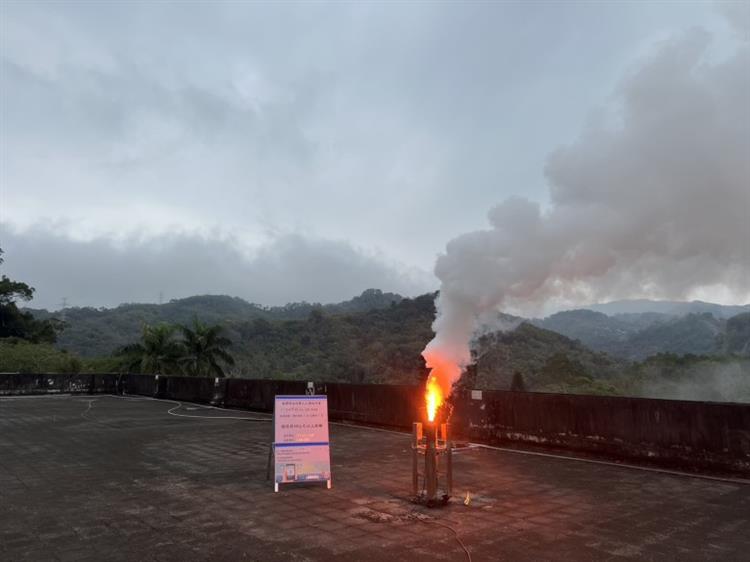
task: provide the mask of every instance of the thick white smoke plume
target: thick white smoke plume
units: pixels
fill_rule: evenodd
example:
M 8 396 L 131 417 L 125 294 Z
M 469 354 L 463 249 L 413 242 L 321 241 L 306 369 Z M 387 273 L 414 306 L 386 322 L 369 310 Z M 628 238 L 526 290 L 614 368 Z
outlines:
M 522 198 L 509 199 L 489 211 L 490 229 L 464 234 L 449 242 L 434 269 L 441 282 L 433 339 L 423 353 L 429 367 L 448 362 L 462 368 L 470 361 L 469 343 L 478 320 L 501 309 L 522 310 L 551 301 L 581 302 L 618 297 L 686 298 L 695 290 L 721 286 L 744 297 L 750 289 L 750 47 L 746 41 L 728 58 L 712 63 L 705 59 L 710 36 L 701 30 L 695 30 L 659 46 L 655 53 L 623 80 L 617 94 L 621 101 L 620 124 L 610 129 L 602 125 L 590 126 L 573 145 L 559 149 L 549 156 L 546 172 L 550 186 L 550 204 L 544 211 L 538 204 Z M 441 384 L 447 391 L 460 374 L 458 367 Z

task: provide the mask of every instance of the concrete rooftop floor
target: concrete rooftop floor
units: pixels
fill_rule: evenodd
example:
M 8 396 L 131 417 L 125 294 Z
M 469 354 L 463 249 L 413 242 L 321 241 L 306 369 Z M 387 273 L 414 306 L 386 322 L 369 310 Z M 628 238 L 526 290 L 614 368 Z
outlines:
M 475 560 L 747 560 L 750 552 L 750 485 L 479 448 L 461 450 L 454 459 L 456 494 L 472 493 L 469 507 L 456 497 L 447 508 L 431 510 L 409 504 L 410 478 L 409 435 L 338 425 L 331 425 L 333 487 L 282 488 L 276 495 L 265 478 L 271 423 L 178 417 L 167 414 L 173 403 L 102 396 L 0 397 L 0 560 L 212 560 L 461 561 L 469 559 L 449 527 L 453 528 Z M 262 414 L 209 409 L 185 403 L 178 413 L 202 416 L 269 417 Z

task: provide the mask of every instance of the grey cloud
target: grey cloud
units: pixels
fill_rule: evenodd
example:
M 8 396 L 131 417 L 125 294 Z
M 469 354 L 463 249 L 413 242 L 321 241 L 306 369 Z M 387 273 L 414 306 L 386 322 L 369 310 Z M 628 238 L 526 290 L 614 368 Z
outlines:
M 750 5 L 746 2 L 735 0 L 721 0 L 718 4 L 721 11 L 725 16 L 730 24 L 744 41 L 750 40 Z
M 0 54 L 3 101 L 0 107 L 2 155 L 3 220 L 26 227 L 44 218 L 67 219 L 90 235 L 110 230 L 108 207 L 137 203 L 157 209 L 158 219 L 142 226 L 135 213 L 123 213 L 114 227 L 120 235 L 160 223 L 179 223 L 183 228 L 271 224 L 280 229 L 309 231 L 322 238 L 345 239 L 366 247 L 380 248 L 391 257 L 427 268 L 445 240 L 473 226 L 491 203 L 514 193 L 535 194 L 544 186 L 543 160 L 548 148 L 567 139 L 634 41 L 666 24 L 701 21 L 706 11 L 699 4 L 672 11 L 663 6 L 590 6 L 546 4 L 543 10 L 520 3 L 243 3 L 239 2 L 141 3 L 105 2 L 4 2 Z
M 171 296 L 209 289 L 269 302 L 297 299 L 340 300 L 371 284 L 408 292 L 409 282 L 392 261 L 428 268 L 445 241 L 475 227 L 487 207 L 512 195 L 544 198 L 544 161 L 550 149 L 570 141 L 591 106 L 603 99 L 618 71 L 640 41 L 664 30 L 705 22 L 715 27 L 710 7 L 700 4 L 605 5 L 501 3 L 215 3 L 3 2 L 0 41 L 0 172 L 1 220 L 12 227 L 14 245 L 45 239 L 44 246 L 73 254 L 81 273 L 65 287 L 53 285 L 50 268 L 27 260 L 22 271 L 53 304 L 62 296 L 89 295 L 87 304 L 110 304 L 138 298 L 153 300 L 160 289 Z M 577 174 L 596 177 L 595 155 L 585 156 L 585 147 L 549 161 L 553 207 L 562 208 L 589 189 L 584 181 L 562 190 L 572 159 L 585 157 L 591 163 Z M 185 274 L 187 246 L 196 250 L 217 273 L 212 279 Z M 592 242 L 576 248 L 576 260 L 606 267 L 610 257 Z M 145 277 L 122 282 L 133 269 L 118 266 L 118 260 L 144 266 Z M 557 221 L 585 225 L 588 213 L 568 211 Z M 169 235 L 173 232 L 233 232 L 233 238 Z M 249 261 L 236 257 L 269 237 L 272 241 Z M 295 276 L 309 278 L 306 288 L 287 281 Z M 60 224 L 53 234 L 34 225 Z M 70 242 L 72 235 L 94 240 L 87 244 Z M 160 272 L 155 255 L 172 265 Z M 354 249 L 360 247 L 382 252 L 374 257 Z M 76 291 L 89 275 L 99 281 Z M 646 261 L 627 272 L 639 276 Z M 286 232 L 306 232 L 306 236 L 286 237 Z M 35 246 L 40 259 L 51 255 Z M 176 256 L 156 250 L 168 246 Z
M 0 244 L 6 253 L 3 273 L 31 284 L 38 290 L 31 306 L 58 309 L 63 296 L 71 306 L 112 306 L 125 302 L 155 302 L 162 291 L 165 299 L 179 298 L 197 294 L 227 294 L 262 304 L 273 305 L 304 300 L 311 302 L 337 302 L 372 287 L 412 296 L 431 289 L 430 278 L 425 272 L 386 262 L 382 256 L 367 254 L 345 242 L 317 239 L 294 234 L 280 235 L 249 254 L 237 240 L 228 237 L 174 234 L 155 237 L 124 239 L 100 238 L 88 241 L 75 241 L 45 228 L 38 227 L 19 234 L 5 226 Z

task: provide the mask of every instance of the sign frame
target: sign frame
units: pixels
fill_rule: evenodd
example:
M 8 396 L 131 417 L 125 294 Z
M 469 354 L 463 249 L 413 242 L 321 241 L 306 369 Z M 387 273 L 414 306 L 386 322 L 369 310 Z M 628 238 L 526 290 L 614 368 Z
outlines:
M 330 443 L 329 439 L 328 404 L 326 395 L 304 394 L 306 395 L 275 395 L 274 400 L 274 432 L 272 444 L 274 473 L 274 492 L 278 492 L 280 484 L 326 482 L 326 489 L 331 489 Z

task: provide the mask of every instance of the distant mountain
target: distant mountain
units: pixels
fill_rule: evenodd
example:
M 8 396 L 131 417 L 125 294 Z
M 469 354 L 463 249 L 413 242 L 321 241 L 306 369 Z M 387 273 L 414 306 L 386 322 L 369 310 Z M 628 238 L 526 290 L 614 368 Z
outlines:
M 606 353 L 614 357 L 631 360 L 642 360 L 652 355 L 663 353 L 705 355 L 732 353 L 742 355 L 750 355 L 750 337 L 745 331 L 743 320 L 729 320 L 750 313 L 750 305 L 733 306 L 697 301 L 690 302 L 639 300 L 623 300 L 589 306 L 584 309 L 559 312 L 543 319 L 535 319 L 531 321 L 535 326 L 556 332 L 581 342 L 593 350 Z
M 621 324 L 626 324 L 636 330 L 645 328 L 654 324 L 666 322 L 676 317 L 675 316 L 656 312 L 645 312 L 641 313 L 620 313 L 609 317 L 616 320 Z
M 338 303 L 322 305 L 318 303 L 291 303 L 284 306 L 268 307 L 250 303 L 240 298 L 223 295 L 203 295 L 174 300 L 163 304 L 123 304 L 114 308 L 69 308 L 53 313 L 43 309 L 29 309 L 37 319 L 63 318 L 67 326 L 58 339 L 58 347 L 72 351 L 84 357 L 92 357 L 108 355 L 121 346 L 134 341 L 140 336 L 141 328 L 144 323 L 152 324 L 162 322 L 187 324 L 195 317 L 207 323 L 229 325 L 261 318 L 268 320 L 297 320 L 306 319 L 314 309 L 326 314 L 337 315 L 389 308 L 401 302 L 404 298 L 398 294 L 385 292 L 375 289 L 369 289 L 350 300 Z
M 642 326 L 632 318 L 628 322 L 602 313 L 589 310 L 572 310 L 556 313 L 542 320 L 536 319 L 532 321 L 536 326 L 562 334 L 572 339 L 579 340 L 589 347 L 595 350 L 609 352 L 617 349 L 619 343 L 626 341 L 629 336 L 637 332 Z
M 300 320 L 269 321 L 261 318 L 231 325 L 227 330 L 233 342 L 231 350 L 236 362 L 231 374 L 254 378 L 286 378 L 300 380 L 334 381 L 365 383 L 417 384 L 424 380 L 426 373 L 421 352 L 432 336 L 431 324 L 435 313 L 433 293 L 411 299 L 405 298 L 391 306 L 346 314 L 311 313 L 307 318 Z
M 560 350 L 572 357 L 578 356 L 589 373 L 599 363 L 579 349 L 568 348 L 574 343 L 593 355 L 605 353 L 615 361 L 639 361 L 653 355 L 667 353 L 679 355 L 719 355 L 723 354 L 750 355 L 750 311 L 727 319 L 723 315 L 736 308 L 706 303 L 670 303 L 651 301 L 622 301 L 612 310 L 626 310 L 625 302 L 644 309 L 655 304 L 662 310 L 684 310 L 686 306 L 709 308 L 722 313 L 719 317 L 711 313 L 670 314 L 657 311 L 604 313 L 586 309 L 560 312 L 543 319 L 528 320 L 500 313 L 493 318 L 485 318 L 476 335 L 473 344 L 480 347 L 492 338 L 504 345 L 522 333 L 527 342 L 505 359 L 495 358 L 506 366 L 520 365 L 522 373 L 541 369 L 549 357 Z M 249 334 L 264 333 L 269 325 L 275 334 L 279 324 L 297 322 L 287 326 L 306 326 L 305 322 L 315 316 L 349 318 L 358 323 L 361 317 L 375 311 L 398 311 L 397 316 L 421 334 L 422 346 L 430 340 L 432 316 L 424 314 L 424 308 L 409 308 L 407 300 L 397 294 L 370 289 L 347 301 L 325 305 L 303 302 L 274 307 L 267 307 L 224 295 L 205 295 L 176 300 L 163 304 L 125 304 L 111 309 L 71 308 L 53 314 L 45 310 L 30 310 L 39 319 L 64 316 L 67 326 L 60 336 L 57 346 L 85 357 L 105 357 L 120 347 L 138 340 L 143 323 L 190 323 L 195 316 L 206 323 L 223 325 L 237 345 L 236 350 L 242 355 L 246 349 L 242 339 Z M 501 375 L 494 371 L 490 378 L 502 387 L 514 374 L 504 367 Z M 345 330 L 336 336 L 338 349 L 350 349 Z M 434 294 L 419 296 L 420 302 L 433 302 Z M 419 313 L 419 322 L 409 316 L 409 310 Z M 421 348 L 415 344 L 413 351 L 418 360 Z M 531 347 L 533 358 L 522 359 Z M 401 331 L 399 337 L 412 337 Z M 257 354 L 267 353 L 256 347 Z
M 685 302 L 641 299 L 634 300 L 621 300 L 600 304 L 595 304 L 584 307 L 586 309 L 610 315 L 626 314 L 657 313 L 675 316 L 680 316 L 688 314 L 694 314 L 709 313 L 718 318 L 728 318 L 744 312 L 750 312 L 750 304 L 742 305 L 723 305 L 700 301 Z
M 606 388 L 610 379 L 616 376 L 622 366 L 620 362 L 602 353 L 598 353 L 589 349 L 581 343 L 553 331 L 544 329 L 524 321 L 515 330 L 485 334 L 475 344 L 474 355 L 474 366 L 470 372 L 472 380 L 466 382 L 474 388 L 509 389 L 515 373 L 519 373 L 523 378 L 527 389 L 539 391 L 552 390 L 558 391 L 575 388 L 577 392 L 600 392 Z
M 357 312 L 364 312 L 372 310 L 381 310 L 398 304 L 405 298 L 398 294 L 389 292 L 384 292 L 378 289 L 369 289 L 349 300 L 334 304 L 323 305 L 323 310 L 328 313 L 337 314 L 341 314 Z
M 655 354 L 666 353 L 680 355 L 691 354 L 696 355 L 731 354 L 746 355 L 750 353 L 750 313 L 741 314 L 727 320 L 707 312 L 673 316 L 655 312 L 618 314 L 611 316 L 589 310 L 575 310 L 557 313 L 546 318 L 533 320 L 534 325 L 559 333 L 581 342 L 593 350 L 606 353 L 614 357 L 632 360 L 642 360 Z
M 735 316 L 727 320 L 725 331 L 721 340 L 720 346 L 722 351 L 727 354 L 750 356 L 750 313 L 744 313 Z
M 710 355 L 720 352 L 721 337 L 725 330 L 726 321 L 708 313 L 692 313 L 684 316 L 675 317 L 666 322 L 655 323 L 630 335 L 615 354 L 619 356 L 637 360 L 641 360 L 660 353 L 669 353 L 677 355 Z
M 68 325 L 58 341 L 58 349 L 0 341 L 0 367 L 9 370 L 48 370 L 71 372 L 79 367 L 89 371 L 118 368 L 117 358 L 103 358 L 122 345 L 138 340 L 143 322 L 188 323 L 195 316 L 205 322 L 224 325 L 236 364 L 227 371 L 232 376 L 302 380 L 418 384 L 427 375 L 420 352 L 432 337 L 435 293 L 410 299 L 371 289 L 350 300 L 335 304 L 295 303 L 282 307 L 265 307 L 228 296 L 197 296 L 162 304 L 129 304 L 110 309 L 74 308 L 64 310 Z M 473 364 L 468 367 L 460 385 L 475 389 L 524 389 L 534 391 L 617 394 L 731 401 L 750 401 L 750 312 L 724 319 L 705 312 L 680 315 L 651 312 L 608 315 L 590 310 L 571 310 L 533 321 L 502 314 L 486 319 L 472 342 Z M 50 312 L 37 310 L 34 315 L 49 317 Z M 59 347 L 83 356 L 61 353 Z
M 614 394 L 672 399 L 732 402 L 750 402 L 750 313 L 744 313 L 725 321 L 710 314 L 692 314 L 682 317 L 670 317 L 669 321 L 630 333 L 619 344 L 632 356 L 649 356 L 645 360 L 631 362 L 593 351 L 579 341 L 525 322 L 514 330 L 483 335 L 476 343 L 474 353 L 475 364 L 468 369 L 462 384 L 474 388 L 518 390 L 518 380 L 529 391 L 596 394 Z M 601 329 L 616 338 L 623 337 L 622 324 L 605 325 L 600 317 L 579 313 L 588 311 L 571 311 L 567 318 L 578 318 L 583 326 Z M 663 352 L 663 348 L 672 348 L 674 352 Z M 716 340 L 721 348 L 711 347 Z

